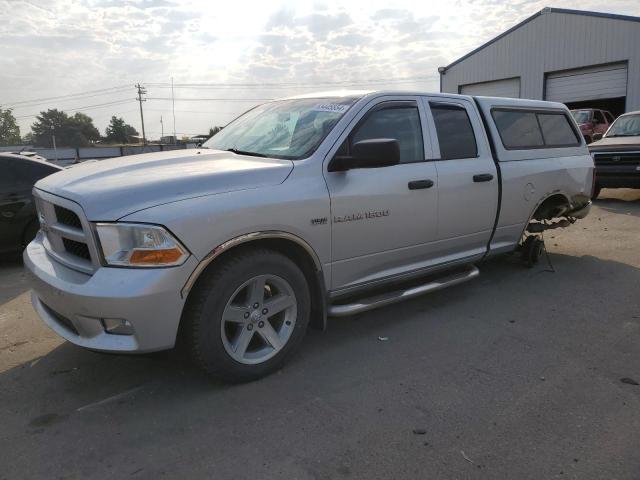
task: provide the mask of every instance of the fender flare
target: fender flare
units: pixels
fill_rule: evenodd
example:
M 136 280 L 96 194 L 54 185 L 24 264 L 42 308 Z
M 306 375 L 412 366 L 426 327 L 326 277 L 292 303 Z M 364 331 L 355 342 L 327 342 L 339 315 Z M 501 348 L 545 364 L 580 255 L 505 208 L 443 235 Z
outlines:
M 287 232 L 286 231 L 261 231 L 244 234 L 231 239 L 219 245 L 215 248 L 201 260 L 188 278 L 180 292 L 182 298 L 185 299 L 201 274 L 214 260 L 227 251 L 239 245 L 258 240 L 269 239 L 282 239 L 291 241 L 297 244 L 305 250 L 312 260 L 318 274 L 322 279 L 322 265 L 318 256 L 313 248 L 304 240 L 298 236 Z M 324 279 L 321 286 L 324 287 Z

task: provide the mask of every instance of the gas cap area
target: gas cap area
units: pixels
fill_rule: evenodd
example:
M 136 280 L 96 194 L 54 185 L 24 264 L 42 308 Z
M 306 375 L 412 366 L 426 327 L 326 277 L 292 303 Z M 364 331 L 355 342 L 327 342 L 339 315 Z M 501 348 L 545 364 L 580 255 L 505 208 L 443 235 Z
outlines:
M 526 201 L 530 201 L 532 199 L 535 192 L 535 186 L 531 183 L 527 183 L 524 188 L 523 196 Z

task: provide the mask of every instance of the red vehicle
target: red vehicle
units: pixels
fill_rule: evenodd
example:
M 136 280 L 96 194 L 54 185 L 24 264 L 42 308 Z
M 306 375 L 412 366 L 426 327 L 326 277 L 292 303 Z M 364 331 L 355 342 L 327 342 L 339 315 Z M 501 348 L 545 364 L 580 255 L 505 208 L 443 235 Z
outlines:
M 597 109 L 578 109 L 570 111 L 579 127 L 583 136 L 588 144 L 601 138 L 606 132 L 614 120 L 614 116 L 609 111 Z

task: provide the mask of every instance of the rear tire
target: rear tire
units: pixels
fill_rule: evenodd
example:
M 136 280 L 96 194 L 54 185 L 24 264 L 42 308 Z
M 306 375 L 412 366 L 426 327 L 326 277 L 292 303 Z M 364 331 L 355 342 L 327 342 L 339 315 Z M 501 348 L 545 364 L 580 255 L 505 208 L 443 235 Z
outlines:
M 310 296 L 309 287 L 302 271 L 285 255 L 266 249 L 257 249 L 244 252 L 226 259 L 204 272 L 189 296 L 183 316 L 181 332 L 184 337 L 185 345 L 194 363 L 210 375 L 228 382 L 238 383 L 255 380 L 276 371 L 299 346 L 306 332 L 310 316 Z

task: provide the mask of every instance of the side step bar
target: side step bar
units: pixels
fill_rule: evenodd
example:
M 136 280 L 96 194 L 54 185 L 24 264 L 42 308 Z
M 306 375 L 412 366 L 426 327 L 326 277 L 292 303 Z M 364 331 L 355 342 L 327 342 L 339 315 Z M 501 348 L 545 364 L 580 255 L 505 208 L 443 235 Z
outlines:
M 433 279 L 424 284 L 415 286 L 405 289 L 393 291 L 358 300 L 353 303 L 330 305 L 328 311 L 328 316 L 338 317 L 351 315 L 364 312 L 387 305 L 416 297 L 420 295 L 438 290 L 465 282 L 476 278 L 480 273 L 477 267 L 471 265 L 468 269 L 444 276 L 434 280 Z

